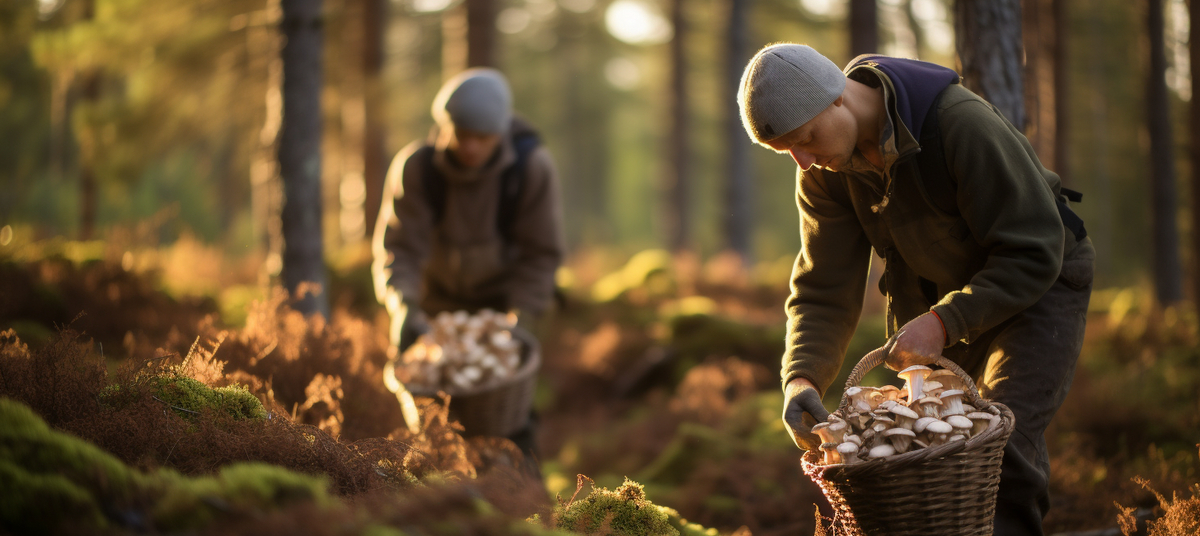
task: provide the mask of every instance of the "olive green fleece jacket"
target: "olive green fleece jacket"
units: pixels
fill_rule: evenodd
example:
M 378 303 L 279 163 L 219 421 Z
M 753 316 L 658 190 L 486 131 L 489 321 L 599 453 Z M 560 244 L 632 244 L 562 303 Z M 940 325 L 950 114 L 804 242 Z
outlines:
M 861 312 L 872 248 L 887 261 L 881 289 L 887 296 L 889 313 L 888 336 L 912 318 L 932 309 L 942 319 L 950 345 L 969 342 L 1035 302 L 1051 287 L 1061 270 L 1064 257 L 1094 254 L 1090 246 L 1080 247 L 1073 233 L 1065 230 L 1057 207 L 1061 186 L 1059 176 L 1043 167 L 1026 138 L 991 105 L 959 84 L 947 87 L 938 105 L 938 119 L 947 169 L 956 186 L 957 215 L 939 210 L 919 177 L 913 158 L 921 147 L 895 113 L 893 102 L 888 103 L 890 118 L 883 135 L 890 138 L 892 125 L 896 125 L 892 157 L 884 170 L 860 166 L 840 173 L 813 168 L 798 173 L 797 194 L 802 245 L 793 269 L 790 297 L 787 302 L 788 331 L 781 375 L 784 385 L 798 376 L 811 380 L 823 394 L 836 377 Z M 861 66 L 847 75 L 891 93 L 891 81 L 878 69 Z M 918 278 L 936 285 L 938 300 L 931 304 Z
M 423 187 L 424 159 L 412 157 L 425 143 L 416 141 L 398 153 L 388 171 L 382 205 L 373 242 L 373 274 L 377 298 L 394 310 L 401 300 L 417 303 L 428 313 L 461 309 L 516 309 L 538 315 L 549 306 L 555 286 L 555 273 L 562 261 L 564 249 L 559 181 L 552 158 L 545 146 L 537 146 L 527 160 L 520 202 L 512 228 L 512 241 L 505 240 L 498 226 L 501 174 L 518 158 L 510 135 L 504 136 L 495 156 L 479 169 L 459 168 L 444 146 L 435 145 L 432 162 L 446 182 L 445 206 L 440 222 L 434 223 L 434 213 Z M 529 125 L 515 118 L 513 130 L 527 130 Z

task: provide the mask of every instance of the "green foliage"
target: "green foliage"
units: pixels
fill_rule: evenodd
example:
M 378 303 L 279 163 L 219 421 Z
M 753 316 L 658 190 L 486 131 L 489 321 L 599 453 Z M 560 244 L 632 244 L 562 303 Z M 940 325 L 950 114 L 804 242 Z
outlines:
M 642 485 L 627 478 L 621 486 L 611 491 L 606 488 L 593 488 L 587 497 L 556 506 L 554 512 L 554 523 L 557 528 L 587 535 L 646 536 L 678 536 L 680 531 L 671 525 L 668 509 L 655 505 L 647 499 Z
M 206 411 L 225 415 L 234 419 L 263 419 L 267 417 L 267 413 L 261 402 L 251 393 L 239 385 L 215 388 L 206 385 L 190 377 L 168 373 L 140 379 L 154 398 L 173 409 L 181 417 L 193 419 Z M 101 394 L 101 401 L 111 406 L 122 407 L 133 399 L 125 394 L 128 390 L 118 385 L 109 385 Z

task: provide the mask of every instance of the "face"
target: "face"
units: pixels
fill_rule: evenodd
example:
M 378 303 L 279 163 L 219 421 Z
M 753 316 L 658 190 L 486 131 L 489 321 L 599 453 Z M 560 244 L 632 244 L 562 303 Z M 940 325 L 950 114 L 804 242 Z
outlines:
M 815 166 L 834 171 L 842 170 L 849 164 L 855 148 L 857 138 L 855 121 L 853 117 L 844 105 L 843 97 L 839 97 L 833 103 L 810 121 L 776 139 L 766 142 L 767 146 L 779 153 L 788 153 L 802 170 Z
M 485 164 L 495 152 L 501 139 L 501 135 L 481 132 L 451 126 L 443 130 L 444 135 L 448 138 L 446 146 L 454 156 L 458 163 L 467 168 L 477 168 Z

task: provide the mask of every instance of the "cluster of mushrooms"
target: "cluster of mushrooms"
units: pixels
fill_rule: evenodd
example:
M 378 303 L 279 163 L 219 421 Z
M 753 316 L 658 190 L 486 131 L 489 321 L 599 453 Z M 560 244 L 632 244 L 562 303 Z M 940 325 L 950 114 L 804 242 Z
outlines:
M 811 431 L 821 437 L 822 465 L 854 464 L 956 441 L 967 440 L 1000 423 L 999 409 L 993 406 L 981 411 L 963 400 L 967 386 L 953 371 L 916 365 L 899 372 L 898 376 L 907 381 L 903 389 L 888 385 L 879 388 L 858 386 L 849 388 L 844 395 L 849 401 L 825 421 L 814 426 Z
M 520 341 L 514 338 L 511 331 L 515 324 L 515 317 L 484 308 L 473 316 L 464 311 L 439 313 L 430 323 L 430 331 L 422 335 L 403 355 L 402 381 L 411 389 L 454 392 L 501 382 L 514 374 L 520 363 Z

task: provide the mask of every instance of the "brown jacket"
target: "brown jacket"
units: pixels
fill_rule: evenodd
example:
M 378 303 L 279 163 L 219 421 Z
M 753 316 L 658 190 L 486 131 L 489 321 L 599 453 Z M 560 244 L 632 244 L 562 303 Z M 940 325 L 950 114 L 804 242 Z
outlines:
M 510 135 L 505 135 L 496 155 L 478 170 L 464 170 L 448 159 L 445 147 L 435 145 L 432 162 L 446 182 L 445 208 L 440 222 L 434 222 L 434 213 L 423 188 L 424 158 L 411 158 L 425 143 L 415 142 L 404 148 L 394 159 L 386 180 L 383 201 L 373 241 L 374 260 L 373 273 L 377 297 L 391 309 L 401 298 L 408 302 L 413 296 L 427 313 L 461 309 L 475 310 L 484 307 L 502 310 L 515 308 L 538 315 L 547 308 L 552 296 L 556 272 L 564 252 L 559 184 L 552 157 L 544 146 L 537 147 L 528 158 L 519 207 L 513 222 L 511 243 L 506 242 L 497 224 L 501 173 L 516 161 L 517 156 Z M 514 120 L 513 129 L 529 129 L 523 121 Z

